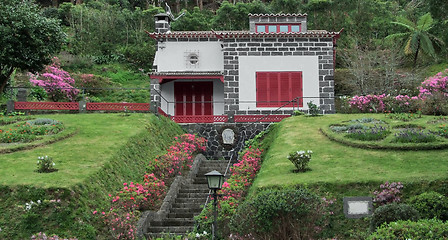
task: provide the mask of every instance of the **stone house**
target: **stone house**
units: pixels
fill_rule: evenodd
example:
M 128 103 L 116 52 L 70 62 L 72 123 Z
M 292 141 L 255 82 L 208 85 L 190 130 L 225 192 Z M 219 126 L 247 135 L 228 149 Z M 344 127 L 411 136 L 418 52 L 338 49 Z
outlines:
M 147 34 L 157 42 L 157 49 L 151 75 L 151 100 L 153 105 L 160 113 L 172 116 L 176 122 L 228 122 L 250 121 L 257 117 L 268 115 L 270 120 L 281 119 L 298 109 L 307 111 L 307 103 L 311 101 L 319 107 L 322 113 L 334 113 L 334 74 L 336 42 L 342 32 L 330 32 L 322 30 L 307 30 L 307 14 L 249 14 L 250 31 L 170 31 L 170 17 L 166 14 L 157 14 L 155 18 L 157 31 Z

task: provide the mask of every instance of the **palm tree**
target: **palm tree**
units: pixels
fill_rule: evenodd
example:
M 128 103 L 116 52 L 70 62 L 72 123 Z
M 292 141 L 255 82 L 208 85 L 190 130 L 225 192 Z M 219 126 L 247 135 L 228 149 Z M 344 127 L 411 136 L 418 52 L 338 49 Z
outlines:
M 392 34 L 386 37 L 386 39 L 403 39 L 405 43 L 404 51 L 405 55 L 414 55 L 414 66 L 415 68 L 418 56 L 420 50 L 425 53 L 435 58 L 436 56 L 433 44 L 433 41 L 439 44 L 444 44 L 443 41 L 428 32 L 434 25 L 433 19 L 430 13 L 426 13 L 426 14 L 420 17 L 416 23 L 412 21 L 405 17 L 398 17 L 396 22 L 391 23 L 407 28 L 407 32 L 399 33 Z

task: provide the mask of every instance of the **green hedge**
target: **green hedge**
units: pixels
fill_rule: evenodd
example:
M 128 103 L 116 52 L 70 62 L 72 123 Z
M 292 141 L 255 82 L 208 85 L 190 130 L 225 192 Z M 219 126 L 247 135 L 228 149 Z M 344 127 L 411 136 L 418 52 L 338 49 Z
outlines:
M 427 219 L 423 219 L 415 222 L 409 220 L 407 221 L 402 221 L 392 222 L 381 227 L 377 229 L 377 231 L 369 236 L 368 240 L 377 240 L 416 239 L 448 239 L 448 222 L 444 222 L 440 220 L 434 219 L 429 220 Z

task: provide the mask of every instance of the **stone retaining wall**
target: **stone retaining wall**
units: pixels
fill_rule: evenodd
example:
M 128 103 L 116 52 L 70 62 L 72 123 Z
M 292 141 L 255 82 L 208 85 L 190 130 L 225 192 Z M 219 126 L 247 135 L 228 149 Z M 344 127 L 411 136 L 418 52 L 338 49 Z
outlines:
M 239 152 L 243 149 L 245 142 L 253 138 L 262 131 L 266 130 L 270 125 L 272 123 L 207 123 L 202 124 L 180 124 L 188 133 L 196 134 L 207 139 L 207 149 L 205 154 L 208 159 L 223 159 L 230 160 L 228 159 L 236 160 Z M 227 143 L 223 140 L 223 130 L 230 129 L 234 134 L 234 139 L 231 144 Z

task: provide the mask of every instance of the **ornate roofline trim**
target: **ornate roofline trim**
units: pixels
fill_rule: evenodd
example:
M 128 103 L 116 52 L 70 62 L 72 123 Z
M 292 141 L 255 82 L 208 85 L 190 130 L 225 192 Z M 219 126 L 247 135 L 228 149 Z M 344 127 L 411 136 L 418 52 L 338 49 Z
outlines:
M 284 14 L 251 14 L 251 13 L 247 15 L 250 17 L 306 17 L 307 15 L 306 13 L 302 14 L 301 13 L 291 14 L 290 13 Z
M 180 32 L 154 33 L 146 32 L 151 38 L 158 40 L 158 39 L 179 38 L 214 38 L 219 39 L 242 38 L 259 38 L 296 37 L 303 37 L 326 38 L 338 38 L 343 29 L 338 32 L 314 31 L 307 32 L 289 33 L 254 33 L 247 31 L 216 32 L 212 31 L 204 31 Z

